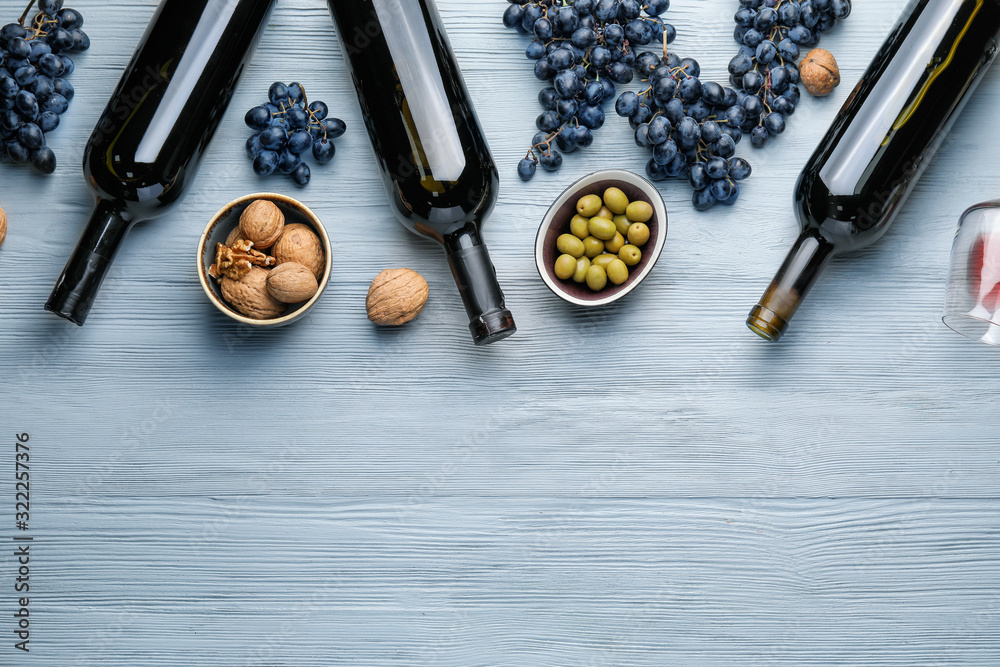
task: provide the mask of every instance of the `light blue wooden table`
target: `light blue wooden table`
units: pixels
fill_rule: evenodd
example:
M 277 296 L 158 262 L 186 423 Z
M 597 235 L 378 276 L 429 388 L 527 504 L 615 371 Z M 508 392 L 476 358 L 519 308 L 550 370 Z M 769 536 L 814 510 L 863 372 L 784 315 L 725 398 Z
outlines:
M 949 248 L 958 215 L 970 204 L 1000 195 L 996 110 L 1000 97 L 1000 68 L 991 71 L 883 242 L 831 267 L 779 345 L 759 341 L 742 323 L 797 233 L 790 207 L 794 178 L 903 7 L 901 0 L 858 1 L 849 20 L 822 41 L 840 60 L 844 83 L 828 100 L 804 100 L 785 135 L 764 150 L 738 147 L 756 169 L 735 208 L 697 214 L 684 184 L 661 187 L 671 217 L 668 244 L 649 281 L 619 305 L 597 312 L 573 310 L 550 294 L 536 275 L 531 250 L 538 221 L 559 189 L 595 168 L 644 166 L 626 123 L 612 116 L 591 149 L 569 156 L 561 172 L 519 183 L 514 168 L 532 134 L 538 86 L 522 53 L 526 40 L 500 26 L 503 0 L 439 3 L 501 173 L 503 192 L 485 233 L 520 331 L 488 349 L 473 348 L 453 282 L 439 249 L 408 234 L 390 215 L 326 6 L 318 0 L 282 0 L 205 161 L 194 191 L 170 217 L 134 230 L 85 328 L 76 328 L 41 309 L 91 207 L 79 168 L 83 146 L 153 10 L 154 2 L 80 3 L 94 47 L 77 63 L 75 102 L 51 141 L 62 162 L 53 177 L 0 167 L 0 205 L 9 213 L 9 239 L 0 251 L 1 469 L 0 664 L 52 666 L 581 665 L 1000 665 L 1000 351 L 962 339 L 940 323 Z M 262 189 L 298 195 L 325 220 L 336 247 L 331 286 L 309 319 L 279 331 L 242 331 L 214 311 L 200 290 L 194 267 L 195 244 L 209 216 L 232 198 Z M 243 153 L 243 113 L 277 80 L 300 80 L 350 125 L 334 160 L 301 192 L 285 179 L 256 179 Z M 722 80 L 731 53 L 733 0 L 677 0 L 668 15 L 679 31 L 676 50 L 700 59 L 706 78 Z M 15 650 L 14 433 L 31 437 L 30 654 Z M 431 301 L 414 324 L 378 331 L 364 317 L 366 287 L 379 270 L 399 265 L 419 270 L 431 284 Z M 3 2 L 6 21 L 20 13 L 19 4 Z

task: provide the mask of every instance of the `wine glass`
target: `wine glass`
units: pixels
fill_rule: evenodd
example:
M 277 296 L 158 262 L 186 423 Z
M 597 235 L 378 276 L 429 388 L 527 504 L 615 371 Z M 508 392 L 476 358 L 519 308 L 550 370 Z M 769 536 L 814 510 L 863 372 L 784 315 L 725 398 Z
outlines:
M 946 325 L 958 333 L 991 345 L 1000 345 L 1000 199 L 973 206 L 964 212 L 960 220 L 952 251 L 945 312 L 943 320 Z

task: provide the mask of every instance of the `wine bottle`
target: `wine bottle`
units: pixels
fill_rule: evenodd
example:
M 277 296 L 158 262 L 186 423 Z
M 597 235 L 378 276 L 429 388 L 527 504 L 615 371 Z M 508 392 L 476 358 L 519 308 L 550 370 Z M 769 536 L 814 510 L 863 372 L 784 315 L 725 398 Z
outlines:
M 797 180 L 794 204 L 801 234 L 767 291 L 747 319 L 748 327 L 763 338 L 778 341 L 802 300 L 832 256 L 862 248 L 878 240 L 885 233 L 996 54 L 1000 20 L 1000 0 L 913 0 L 905 9 Z
M 410 230 L 443 245 L 470 320 L 469 327 L 476 345 L 485 345 L 509 336 L 516 330 L 487 249 L 481 237 L 481 226 L 497 199 L 498 174 L 433 0 L 329 0 L 345 56 L 349 64 L 367 128 L 397 220 Z
M 85 178 L 97 198 L 94 212 L 44 308 L 79 325 L 84 323 L 104 277 L 126 233 L 135 222 L 160 216 L 181 199 L 189 182 L 195 177 L 201 158 L 217 128 L 233 94 L 237 82 L 256 45 L 261 27 L 266 23 L 275 0 L 162 0 L 85 148 L 83 166 Z

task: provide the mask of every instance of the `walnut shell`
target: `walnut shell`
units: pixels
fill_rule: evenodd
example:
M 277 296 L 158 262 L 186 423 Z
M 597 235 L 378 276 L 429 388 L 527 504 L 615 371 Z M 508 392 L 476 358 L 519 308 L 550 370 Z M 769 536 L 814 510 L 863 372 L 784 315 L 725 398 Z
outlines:
M 242 240 L 246 240 L 242 234 L 241 228 L 237 226 L 230 232 L 225 241 L 224 245 L 231 247 L 238 241 Z
M 278 301 L 291 304 L 306 301 L 313 297 L 318 290 L 319 286 L 316 277 L 310 269 L 300 264 L 293 262 L 286 262 L 269 271 L 266 282 L 267 289 L 271 296 Z
M 221 291 L 226 301 L 242 314 L 250 318 L 263 320 L 278 317 L 284 313 L 286 306 L 272 297 L 267 290 L 266 284 L 269 272 L 261 267 L 253 266 L 248 273 L 238 280 L 223 276 L 221 283 Z
M 284 226 L 284 216 L 281 211 L 273 202 L 266 200 L 255 200 L 241 214 L 239 228 L 243 238 L 252 242 L 257 250 L 265 250 L 271 247 L 282 234 Z
M 419 273 L 407 268 L 382 270 L 372 282 L 366 300 L 366 307 L 369 320 L 380 325 L 399 325 L 415 319 L 428 299 L 429 290 L 427 282 Z
M 288 262 L 298 263 L 310 269 L 318 280 L 323 275 L 325 267 L 325 255 L 322 243 L 316 233 L 307 225 L 300 223 L 294 223 L 285 226 L 284 230 L 274 245 L 272 252 L 278 265 Z
M 7 229 L 7 218 L 4 210 L 0 207 L 0 245 L 1 247 L 6 237 Z
M 821 97 L 830 94 L 840 82 L 839 67 L 832 53 L 822 48 L 816 48 L 807 53 L 799 65 L 800 79 L 803 85 L 810 94 L 817 97 Z

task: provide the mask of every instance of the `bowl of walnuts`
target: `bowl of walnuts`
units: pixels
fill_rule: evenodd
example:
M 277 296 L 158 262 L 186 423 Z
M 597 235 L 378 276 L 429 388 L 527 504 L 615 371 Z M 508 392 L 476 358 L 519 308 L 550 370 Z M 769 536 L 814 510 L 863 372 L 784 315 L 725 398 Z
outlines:
M 259 193 L 245 196 L 231 202 L 214 215 L 201 236 L 198 247 L 198 273 L 203 290 L 216 308 L 236 321 L 253 326 L 274 327 L 286 325 L 304 316 L 321 296 L 329 279 L 332 264 L 329 238 L 320 220 L 308 207 L 288 196 L 270 193 Z

